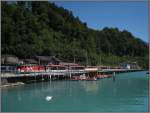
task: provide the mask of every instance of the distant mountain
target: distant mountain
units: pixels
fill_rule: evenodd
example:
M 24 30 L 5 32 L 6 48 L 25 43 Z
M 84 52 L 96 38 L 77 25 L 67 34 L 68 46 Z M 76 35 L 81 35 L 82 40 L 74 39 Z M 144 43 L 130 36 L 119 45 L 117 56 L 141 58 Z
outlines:
M 102 30 L 97 30 L 91 29 L 87 27 L 86 23 L 81 22 L 79 18 L 73 16 L 72 12 L 67 10 L 62 7 L 57 7 L 54 3 L 50 3 L 45 1 L 41 2 L 37 1 L 23 1 L 11 3 L 6 2 L 2 1 L 2 7 L 1 11 L 2 23 L 1 25 L 2 29 L 2 54 L 12 54 L 17 56 L 21 58 L 29 58 L 36 55 L 54 55 L 59 58 L 65 61 L 73 62 L 74 60 L 79 63 L 86 64 L 87 60 L 89 65 L 97 65 L 101 64 L 106 65 L 117 65 L 122 62 L 128 60 L 133 61 L 137 61 L 144 68 L 148 68 L 148 44 L 145 42 L 133 36 L 130 32 L 125 30 L 121 31 L 116 28 L 110 28 L 106 27 Z

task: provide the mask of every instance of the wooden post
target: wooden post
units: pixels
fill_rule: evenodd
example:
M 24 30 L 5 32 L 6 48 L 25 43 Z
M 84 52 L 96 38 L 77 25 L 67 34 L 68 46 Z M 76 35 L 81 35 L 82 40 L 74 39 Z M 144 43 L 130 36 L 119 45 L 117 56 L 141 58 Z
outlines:
M 71 78 L 71 71 L 70 73 L 70 80 Z
M 43 80 L 43 73 L 42 75 L 42 82 Z
M 36 81 L 36 75 L 34 71 L 35 83 Z
M 115 72 L 113 72 L 114 77 L 115 76 Z
M 113 81 L 115 81 L 115 72 L 113 72 Z
M 51 79 L 51 74 L 50 76 L 50 81 Z
M 35 83 L 36 81 L 36 75 L 34 75 L 35 77 Z

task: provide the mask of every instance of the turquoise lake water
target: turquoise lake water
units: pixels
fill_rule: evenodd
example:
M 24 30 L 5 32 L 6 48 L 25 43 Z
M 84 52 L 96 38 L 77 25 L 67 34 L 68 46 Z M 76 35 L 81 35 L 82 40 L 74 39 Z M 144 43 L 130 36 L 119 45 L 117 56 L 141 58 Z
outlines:
M 137 111 L 139 112 L 144 111 L 148 111 L 149 89 L 149 79 L 147 76 L 145 71 L 141 72 L 135 72 L 116 74 L 116 79 L 110 78 L 101 79 L 97 81 L 53 81 L 37 83 L 22 85 L 24 86 L 19 86 L 3 88 L 1 90 L 1 110 L 4 112 L 8 111 L 15 112 L 45 112 L 51 112 L 49 111 L 58 112 L 72 112 L 99 112 L 104 111 L 111 112 L 109 111 L 117 112 L 115 111 L 129 112 L 127 111 L 133 112 Z M 47 96 L 52 96 L 52 99 L 49 101 L 45 100 Z

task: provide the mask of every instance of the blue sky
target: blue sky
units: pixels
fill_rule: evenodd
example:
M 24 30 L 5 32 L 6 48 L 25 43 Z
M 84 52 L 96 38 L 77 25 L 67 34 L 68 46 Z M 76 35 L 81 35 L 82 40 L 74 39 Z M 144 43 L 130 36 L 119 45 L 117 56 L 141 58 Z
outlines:
M 147 1 L 139 2 L 107 2 L 98 1 L 96 2 L 88 2 L 74 1 L 70 2 L 66 1 L 62 2 L 58 1 L 60 2 L 55 2 L 56 5 L 61 6 L 72 11 L 74 16 L 78 16 L 82 22 L 86 22 L 89 28 L 98 29 L 100 30 L 104 28 L 105 27 L 116 27 L 120 29 L 120 30 L 124 30 L 125 29 L 132 33 L 134 36 L 140 38 L 145 41 L 148 42 L 148 3 Z

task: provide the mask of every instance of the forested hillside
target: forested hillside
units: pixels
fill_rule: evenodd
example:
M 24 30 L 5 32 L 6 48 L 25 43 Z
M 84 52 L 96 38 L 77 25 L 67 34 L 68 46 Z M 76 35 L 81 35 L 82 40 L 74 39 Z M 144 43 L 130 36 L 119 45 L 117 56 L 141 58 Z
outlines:
M 144 68 L 148 68 L 148 44 L 144 42 L 138 38 L 134 37 L 129 31 L 125 30 L 121 31 L 116 28 L 108 28 L 106 27 L 102 30 L 97 30 L 91 29 L 87 27 L 86 23 L 81 22 L 79 18 L 73 16 L 72 12 L 67 10 L 62 7 L 57 7 L 54 3 L 44 2 L 25 2 L 21 1 L 23 2 L 18 2 L 14 4 L 9 4 L 6 2 L 2 2 L 1 17 L 1 23 L 2 30 L 1 37 L 1 50 L 2 54 L 12 54 L 17 56 L 20 58 L 31 58 L 36 55 L 54 55 L 62 60 L 71 62 L 75 61 L 78 63 L 84 64 L 88 63 L 88 65 L 117 65 L 124 61 L 136 61 Z

